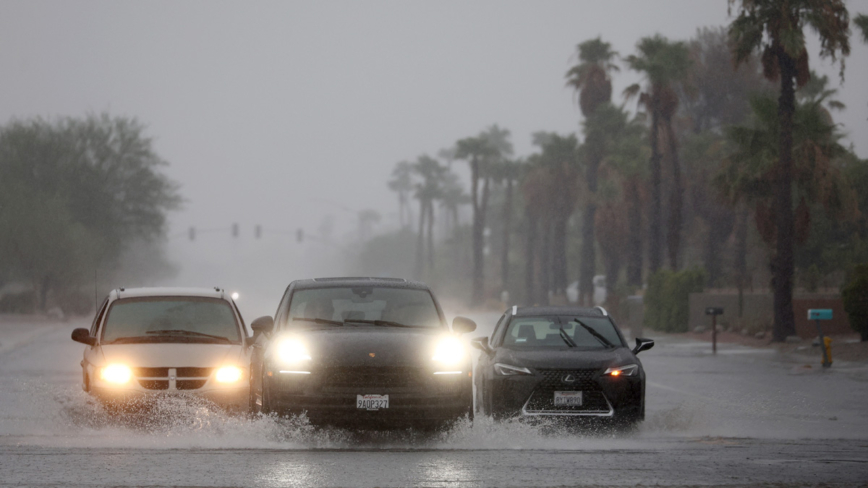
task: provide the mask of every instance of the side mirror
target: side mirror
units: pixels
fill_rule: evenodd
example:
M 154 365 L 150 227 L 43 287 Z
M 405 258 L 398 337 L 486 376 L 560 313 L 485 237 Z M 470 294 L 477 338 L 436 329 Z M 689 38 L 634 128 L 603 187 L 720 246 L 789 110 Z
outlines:
M 655 342 L 653 340 L 642 338 L 635 338 L 636 346 L 632 351 L 635 355 L 642 351 L 650 349 L 654 346 Z
M 453 320 L 452 324 L 452 328 L 453 332 L 456 332 L 461 334 L 468 333 L 473 331 L 477 329 L 477 324 L 472 320 L 466 317 L 456 316 Z
M 471 347 L 472 347 L 486 353 L 487 354 L 491 354 L 493 351 L 489 343 L 489 338 L 484 336 L 478 337 L 472 339 L 470 343 Z
M 253 331 L 253 336 L 255 339 L 258 335 L 262 334 L 269 335 L 273 329 L 274 325 L 274 319 L 270 316 L 263 316 L 254 320 L 250 325 L 250 326 Z
M 71 335 L 71 339 L 77 342 L 92 346 L 96 344 L 96 338 L 91 336 L 89 330 L 84 328 L 77 328 L 72 331 Z

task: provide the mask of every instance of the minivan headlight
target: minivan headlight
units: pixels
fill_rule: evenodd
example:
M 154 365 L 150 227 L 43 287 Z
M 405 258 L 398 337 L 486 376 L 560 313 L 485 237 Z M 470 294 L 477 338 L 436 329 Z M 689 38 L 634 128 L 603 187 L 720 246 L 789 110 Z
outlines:
M 236 382 L 241 379 L 242 375 L 241 369 L 235 366 L 225 366 L 218 369 L 215 376 L 216 381 L 220 383 L 232 383 Z
M 101 379 L 107 382 L 117 384 L 125 384 L 132 378 L 132 372 L 130 368 L 121 364 L 112 364 L 102 368 L 100 375 Z

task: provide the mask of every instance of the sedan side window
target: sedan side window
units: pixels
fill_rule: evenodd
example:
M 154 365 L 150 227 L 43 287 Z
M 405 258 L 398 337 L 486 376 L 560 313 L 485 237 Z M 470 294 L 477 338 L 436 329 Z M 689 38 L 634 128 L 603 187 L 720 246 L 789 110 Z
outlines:
M 492 347 L 496 347 L 500 345 L 500 340 L 499 338 L 504 325 L 507 323 L 510 316 L 509 312 L 506 313 L 505 312 L 496 325 L 489 342 Z

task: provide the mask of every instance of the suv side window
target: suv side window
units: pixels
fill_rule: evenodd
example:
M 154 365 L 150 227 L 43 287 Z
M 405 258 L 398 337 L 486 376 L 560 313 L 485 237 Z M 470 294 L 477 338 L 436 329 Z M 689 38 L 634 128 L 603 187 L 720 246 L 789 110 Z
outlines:
M 505 324 L 509 321 L 510 313 L 508 310 L 506 313 L 504 313 L 496 325 L 490 339 L 490 343 L 493 348 L 499 346 L 501 341 L 500 337 Z
M 106 310 L 107 305 L 108 301 L 108 297 L 106 297 L 98 310 L 98 313 L 96 314 L 90 330 L 90 334 L 93 338 L 97 336 L 97 331 L 100 323 Z

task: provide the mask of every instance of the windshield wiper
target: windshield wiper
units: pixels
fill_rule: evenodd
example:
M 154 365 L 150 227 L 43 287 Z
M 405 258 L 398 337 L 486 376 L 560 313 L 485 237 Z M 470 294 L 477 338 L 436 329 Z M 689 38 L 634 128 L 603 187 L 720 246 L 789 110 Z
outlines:
M 222 340 L 227 342 L 231 342 L 227 337 L 208 334 L 193 331 L 183 330 L 169 329 L 171 330 L 161 330 L 147 331 L 146 334 L 151 335 L 180 335 L 187 336 L 206 337 L 214 339 Z
M 396 322 L 392 321 L 380 320 L 351 319 L 348 319 L 347 322 L 362 323 L 371 324 L 377 326 L 389 326 L 393 327 L 416 328 L 427 328 L 427 326 L 415 325 L 409 325 Z
M 563 328 L 562 324 L 559 329 L 560 336 L 569 347 L 578 347 L 575 343 L 569 336 Z
M 611 342 L 598 332 L 594 329 L 578 320 L 576 317 L 572 320 L 585 329 L 594 337 L 600 342 L 608 348 L 614 348 L 615 346 Z
M 295 317 L 291 320 L 296 321 L 300 321 L 313 322 L 319 324 L 338 326 L 344 326 L 346 323 L 332 320 L 317 318 L 309 318 Z

